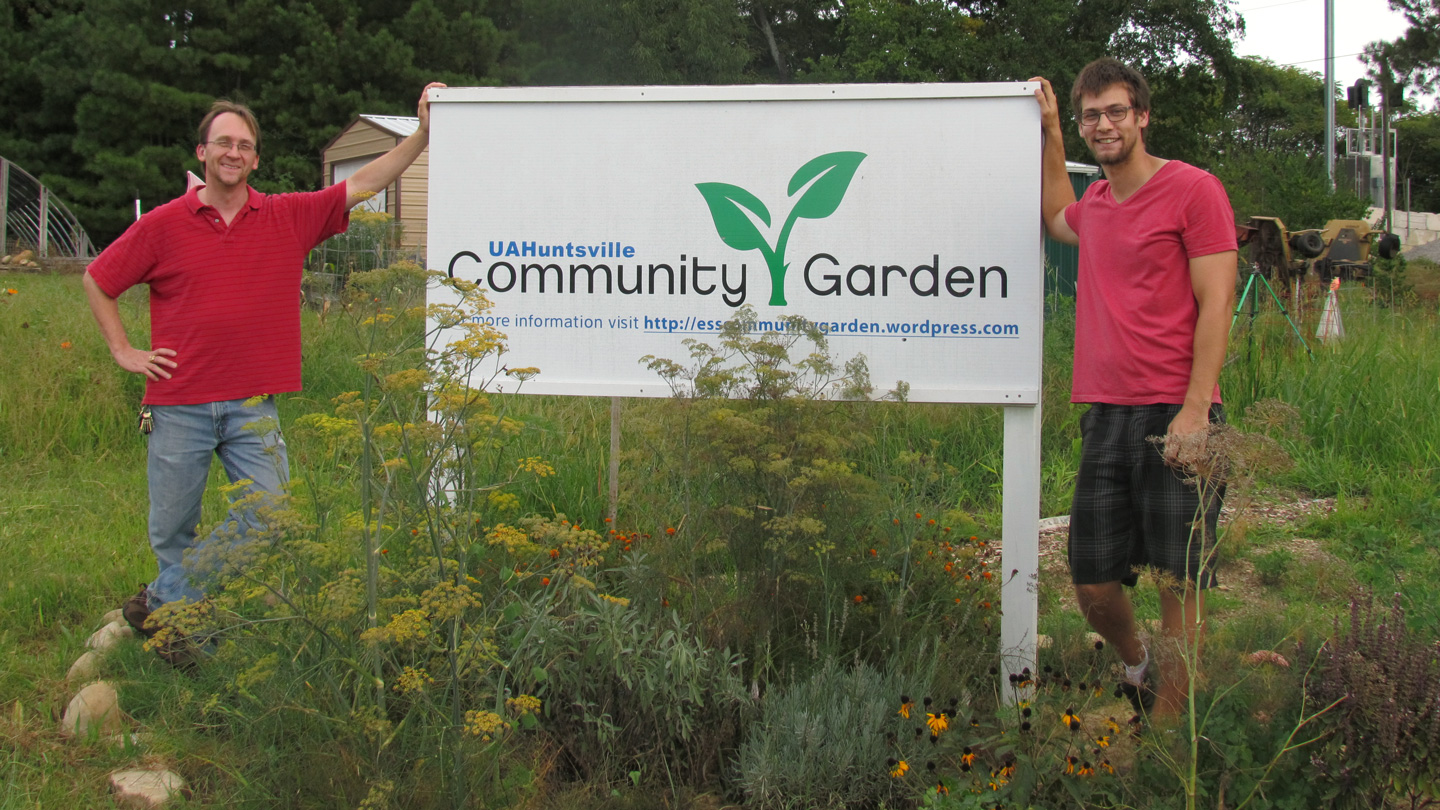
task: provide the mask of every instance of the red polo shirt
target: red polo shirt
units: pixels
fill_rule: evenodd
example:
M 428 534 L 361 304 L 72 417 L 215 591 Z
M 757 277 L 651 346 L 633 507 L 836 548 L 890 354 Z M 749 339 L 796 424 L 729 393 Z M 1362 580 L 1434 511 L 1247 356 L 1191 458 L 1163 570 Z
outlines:
M 151 348 L 172 348 L 176 353 L 172 378 L 148 382 L 144 402 L 161 405 L 198 404 L 301 389 L 300 284 L 303 262 L 309 251 L 325 239 L 349 227 L 344 182 L 317 192 L 264 195 L 250 188 L 248 201 L 228 226 L 213 207 L 201 204 L 197 187 L 144 215 L 90 264 L 88 271 L 101 290 L 114 298 L 139 282 L 150 286 Z

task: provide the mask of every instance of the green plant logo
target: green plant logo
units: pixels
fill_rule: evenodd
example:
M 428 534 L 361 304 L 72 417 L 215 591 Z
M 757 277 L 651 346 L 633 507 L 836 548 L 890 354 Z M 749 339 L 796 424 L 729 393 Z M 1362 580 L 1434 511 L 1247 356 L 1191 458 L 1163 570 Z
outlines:
M 786 196 L 793 197 L 803 189 L 803 193 L 795 202 L 772 249 L 755 223 L 757 219 L 769 228 L 772 217 L 763 202 L 745 189 L 725 183 L 700 183 L 696 186 L 707 202 L 718 234 L 726 245 L 738 250 L 760 250 L 766 262 L 772 286 L 769 305 L 785 306 L 784 283 L 788 266 L 784 259 L 787 242 L 798 218 L 824 219 L 837 210 L 865 154 L 857 152 L 835 152 L 819 156 L 804 164 L 791 178 Z

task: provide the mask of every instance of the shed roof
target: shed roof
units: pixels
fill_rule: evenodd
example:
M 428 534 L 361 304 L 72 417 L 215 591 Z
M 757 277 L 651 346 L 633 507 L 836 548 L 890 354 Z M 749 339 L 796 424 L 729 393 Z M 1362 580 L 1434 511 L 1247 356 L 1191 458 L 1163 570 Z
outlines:
M 359 118 L 382 130 L 399 137 L 407 137 L 417 131 L 419 122 L 418 117 L 396 116 L 365 114 L 361 114 Z

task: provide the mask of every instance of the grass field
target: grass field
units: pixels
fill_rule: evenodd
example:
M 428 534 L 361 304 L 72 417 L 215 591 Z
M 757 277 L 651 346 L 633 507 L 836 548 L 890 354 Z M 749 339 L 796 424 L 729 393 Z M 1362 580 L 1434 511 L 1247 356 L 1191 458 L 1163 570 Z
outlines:
M 195 788 L 193 806 L 350 807 L 375 787 L 363 771 L 382 762 L 399 785 L 421 773 L 420 764 L 349 758 L 340 732 L 318 719 L 275 726 L 238 696 L 231 672 L 181 676 L 134 644 L 105 665 L 129 711 L 153 736 L 140 750 L 61 740 L 57 720 L 72 691 L 62 678 L 100 617 L 154 574 L 145 532 L 144 442 L 132 424 L 143 386 L 114 367 L 87 310 L 76 276 L 0 275 L 0 514 L 0 641 L 0 809 L 111 807 L 105 774 L 137 759 L 175 763 Z M 1212 678 L 1228 678 L 1240 656 L 1259 649 L 1314 650 L 1357 592 L 1398 593 L 1412 632 L 1432 641 L 1440 635 L 1440 555 L 1433 542 L 1440 530 L 1440 418 L 1440 340 L 1434 303 L 1423 301 L 1391 311 L 1357 291 L 1344 293 L 1345 340 L 1322 346 L 1314 340 L 1316 307 L 1302 311 L 1312 358 L 1268 304 L 1253 326 L 1240 318 L 1222 385 L 1233 421 L 1277 438 L 1294 465 L 1267 473 L 1231 499 L 1280 506 L 1324 498 L 1334 509 L 1277 523 L 1254 517 L 1231 527 L 1221 543 L 1221 579 L 1234 584 L 1212 596 Z M 740 451 L 719 452 L 720 433 L 688 433 L 681 404 L 667 400 L 626 402 L 620 524 L 662 539 L 675 528 L 674 540 L 649 552 L 657 571 L 626 574 L 675 602 L 677 615 L 744 655 L 747 675 L 780 685 L 797 675 L 811 623 L 791 649 L 746 629 L 738 562 L 713 550 L 737 542 L 714 507 L 728 498 Z M 816 506 L 853 537 L 858 558 L 877 554 L 894 515 L 934 515 L 963 533 L 995 538 L 999 531 L 1001 419 L 995 408 L 873 403 L 826 406 L 809 414 L 789 449 L 820 441 L 804 432 L 844 434 L 845 441 L 823 450 L 854 465 L 856 478 L 831 482 L 835 492 L 853 493 L 853 509 L 832 499 Z M 491 407 L 522 425 L 496 452 L 508 459 L 543 457 L 555 473 L 511 486 L 519 510 L 603 527 L 610 403 L 583 399 L 512 396 L 492 399 Z M 500 761 L 490 797 L 468 806 L 549 806 L 670 807 L 737 788 L 721 773 L 695 783 L 636 769 L 627 781 L 565 777 L 542 761 L 546 745 L 521 746 Z M 364 376 L 351 360 L 363 350 L 352 318 L 304 312 L 306 392 L 281 398 L 294 477 L 347 503 L 345 460 L 291 425 L 306 414 L 329 414 L 333 396 L 364 387 Z M 1062 309 L 1046 331 L 1042 512 L 1066 513 L 1077 462 L 1079 409 L 1066 403 L 1073 328 Z M 911 648 L 884 640 L 885 617 L 862 612 L 884 589 L 822 566 L 807 587 L 836 593 L 800 596 L 786 608 L 836 630 L 838 643 L 874 645 L 876 662 Z M 1080 656 L 1085 630 L 1061 577 L 1041 581 L 1041 631 L 1057 638 L 1056 662 Z M 144 294 L 132 290 L 121 302 L 135 345 L 145 344 Z M 207 495 L 206 522 L 225 513 L 218 464 Z M 1250 702 L 1221 731 L 1241 729 L 1266 698 L 1242 689 Z M 422 790 L 392 806 L 441 806 L 443 798 Z M 1153 590 L 1139 590 L 1142 617 L 1157 615 Z M 1295 409 L 1286 417 L 1254 405 L 1277 400 Z M 705 437 L 712 444 L 683 455 L 685 437 Z M 1164 782 L 1136 764 L 1137 785 Z M 1408 279 L 1419 289 L 1433 282 L 1423 268 Z M 300 754 L 286 735 L 313 735 Z M 767 430 L 787 430 L 782 416 L 768 415 Z M 1166 806 L 1175 797 L 1156 795 L 1153 806 Z

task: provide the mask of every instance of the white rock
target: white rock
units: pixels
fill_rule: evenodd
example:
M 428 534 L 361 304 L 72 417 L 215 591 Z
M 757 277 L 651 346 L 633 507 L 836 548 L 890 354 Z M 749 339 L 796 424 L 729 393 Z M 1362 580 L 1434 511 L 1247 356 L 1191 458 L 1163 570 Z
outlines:
M 110 623 L 99 629 L 87 639 L 85 644 L 88 648 L 102 652 L 110 650 L 124 641 L 137 637 L 137 633 L 124 621 Z
M 1070 515 L 1059 516 L 1040 519 L 1038 527 L 1039 531 L 1046 531 L 1068 527 L 1070 522 Z
M 1036 639 L 1036 645 L 1037 649 L 1048 649 L 1053 645 L 1053 640 L 1051 636 L 1044 634 L 1037 634 Z
M 100 663 L 100 657 L 98 653 L 92 650 L 85 653 L 78 658 L 69 669 L 66 675 L 66 681 L 72 683 L 81 683 L 91 681 L 99 675 Z
M 115 608 L 104 615 L 101 620 L 102 624 L 109 624 L 117 622 L 124 622 L 123 609 L 121 608 Z
M 118 702 L 118 694 L 112 685 L 104 681 L 96 681 L 82 688 L 69 703 L 62 718 L 62 733 L 82 737 L 87 735 L 91 729 L 96 729 L 102 736 L 123 732 L 124 717 Z
M 118 801 L 127 806 L 139 808 L 161 808 L 187 789 L 183 778 L 170 770 L 126 770 L 114 772 L 110 776 L 110 783 Z

